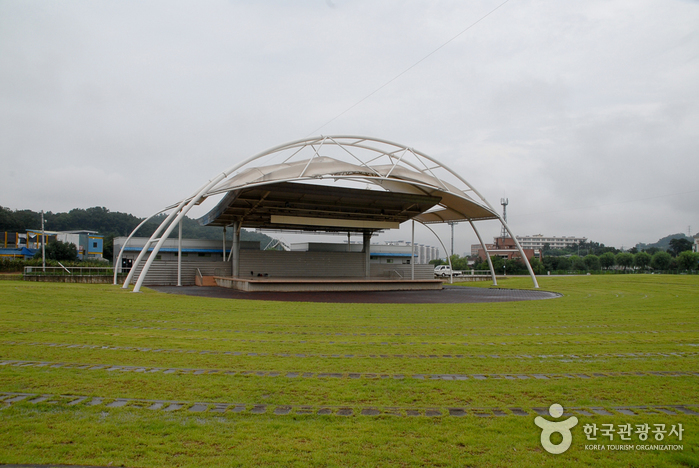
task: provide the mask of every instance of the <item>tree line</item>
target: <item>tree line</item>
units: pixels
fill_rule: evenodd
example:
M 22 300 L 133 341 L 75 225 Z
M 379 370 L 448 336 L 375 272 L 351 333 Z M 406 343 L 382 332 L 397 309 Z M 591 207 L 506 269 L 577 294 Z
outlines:
M 535 258 L 529 261 L 535 274 L 546 274 L 546 272 L 586 272 L 619 271 L 623 272 L 652 270 L 659 271 L 693 271 L 698 269 L 699 261 L 699 254 L 692 251 L 692 243 L 684 239 L 671 239 L 668 251 L 653 247 L 640 251 L 634 248 L 626 252 L 594 242 L 588 242 L 565 249 L 556 250 L 544 248 L 544 256 L 542 260 Z M 527 274 L 528 270 L 522 261 L 518 259 L 505 260 L 493 255 L 491 259 L 496 274 Z M 478 261 L 472 266 L 468 265 L 473 259 L 466 256 L 462 257 L 454 254 L 450 258 L 454 270 L 490 270 L 487 261 Z M 440 259 L 429 262 L 436 265 L 446 264 L 446 261 Z M 584 256 L 572 252 L 583 251 Z
M 127 213 L 113 212 L 104 207 L 93 207 L 85 209 L 73 209 L 68 212 L 55 213 L 49 212 L 44 213 L 44 223 L 46 231 L 61 231 L 84 230 L 95 231 L 104 237 L 103 248 L 103 256 L 110 261 L 113 257 L 113 238 L 123 236 L 128 236 L 143 219 Z M 13 210 L 0 206 L 0 232 L 18 232 L 22 233 L 29 229 L 36 230 L 41 229 L 41 213 L 30 210 Z M 222 239 L 223 231 L 221 227 L 208 227 L 200 225 L 196 220 L 185 216 L 182 223 L 183 227 L 183 238 L 210 239 Z M 166 214 L 161 214 L 148 221 L 134 234 L 139 237 L 150 237 L 165 218 Z M 242 229 L 241 234 L 241 240 L 260 241 L 263 248 L 274 239 L 264 234 Z M 66 249 L 61 246 L 55 246 L 50 249 L 62 252 Z M 174 229 L 169 238 L 177 238 L 178 230 Z M 48 251 L 47 258 L 51 258 Z

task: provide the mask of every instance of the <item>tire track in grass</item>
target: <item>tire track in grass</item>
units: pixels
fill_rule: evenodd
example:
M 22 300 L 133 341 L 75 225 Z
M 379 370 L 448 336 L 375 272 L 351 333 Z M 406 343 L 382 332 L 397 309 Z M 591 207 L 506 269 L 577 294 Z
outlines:
M 144 352 L 171 354 L 229 355 L 234 356 L 261 357 L 306 358 L 357 359 L 511 359 L 573 359 L 624 358 L 671 357 L 680 358 L 698 356 L 699 352 L 678 352 L 674 351 L 660 352 L 645 352 L 639 351 L 620 353 L 539 354 L 399 354 L 330 354 L 286 352 L 278 353 L 261 353 L 249 351 L 235 351 L 144 347 L 130 346 L 96 345 L 81 343 L 68 343 L 5 341 L 2 345 L 13 346 L 27 346 L 108 351 L 121 351 Z M 499 345 L 496 343 L 488 343 L 492 345 Z
M 159 373 L 181 375 L 185 374 L 202 376 L 209 375 L 273 377 L 331 379 L 392 379 L 401 380 L 405 379 L 426 380 L 460 381 L 511 380 L 543 380 L 645 377 L 653 376 L 670 377 L 699 377 L 699 372 L 689 371 L 657 371 L 611 372 L 555 373 L 489 373 L 467 374 L 452 374 L 406 373 L 394 374 L 382 372 L 355 372 L 339 371 L 335 372 L 321 371 L 240 370 L 230 369 L 202 368 L 189 368 L 153 366 L 140 366 L 113 364 L 96 364 L 56 362 L 25 360 L 6 360 L 0 360 L 0 368 L 4 367 L 61 369 L 102 371 L 109 372 L 129 372 L 147 374 Z
M 17 404 L 48 405 L 60 405 L 77 408 L 84 407 L 95 407 L 102 410 L 123 409 L 151 411 L 163 414 L 173 412 L 224 414 L 232 416 L 240 414 L 285 416 L 290 415 L 310 415 L 344 417 L 354 416 L 375 417 L 389 416 L 398 417 L 514 417 L 549 416 L 548 408 L 538 407 L 413 407 L 306 405 L 274 405 L 259 403 L 233 402 L 217 402 L 104 397 L 81 395 L 56 395 L 52 394 L 0 392 L 0 410 Z M 699 404 L 674 404 L 640 406 L 624 405 L 571 407 L 567 408 L 563 416 L 580 415 L 588 417 L 602 416 L 627 417 L 680 415 L 699 416 Z

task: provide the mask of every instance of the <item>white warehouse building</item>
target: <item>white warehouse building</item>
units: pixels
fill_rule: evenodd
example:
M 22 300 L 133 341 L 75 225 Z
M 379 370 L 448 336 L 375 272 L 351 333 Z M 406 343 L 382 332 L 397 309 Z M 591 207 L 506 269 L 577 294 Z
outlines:
M 582 242 L 586 242 L 587 238 L 583 237 L 565 236 L 561 237 L 551 236 L 545 236 L 538 234 L 539 235 L 527 236 L 516 236 L 523 249 L 543 249 L 544 245 L 548 244 L 550 249 L 562 249 L 575 246 Z

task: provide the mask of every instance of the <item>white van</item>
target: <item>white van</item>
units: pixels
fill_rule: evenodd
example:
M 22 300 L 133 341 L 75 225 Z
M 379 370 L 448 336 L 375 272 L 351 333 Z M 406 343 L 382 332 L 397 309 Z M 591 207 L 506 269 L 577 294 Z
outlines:
M 452 275 L 452 273 L 451 269 L 449 265 L 439 265 L 434 268 L 434 272 L 435 276 L 447 277 Z M 462 273 L 459 271 L 455 271 L 454 270 L 453 275 L 458 275 Z

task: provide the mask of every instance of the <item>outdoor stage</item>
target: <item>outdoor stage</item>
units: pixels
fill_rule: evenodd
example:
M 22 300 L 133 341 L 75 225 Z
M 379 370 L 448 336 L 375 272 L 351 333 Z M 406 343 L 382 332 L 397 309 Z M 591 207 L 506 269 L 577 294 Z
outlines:
M 214 276 L 213 278 L 217 286 L 247 292 L 309 292 L 372 291 L 405 291 L 438 290 L 442 289 L 443 281 L 438 279 L 420 279 L 416 280 L 396 279 L 360 278 L 352 277 L 318 278 L 289 278 L 267 277 L 241 278 Z

